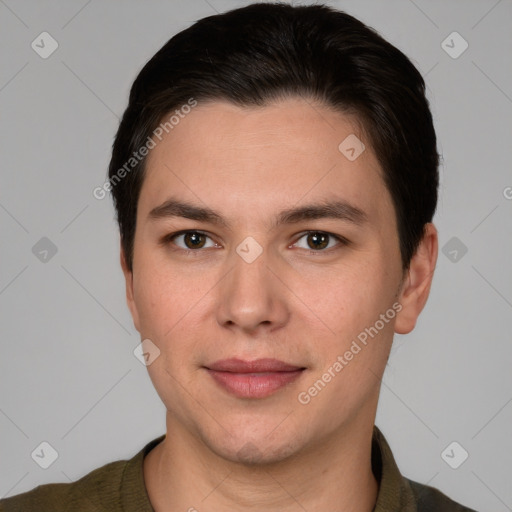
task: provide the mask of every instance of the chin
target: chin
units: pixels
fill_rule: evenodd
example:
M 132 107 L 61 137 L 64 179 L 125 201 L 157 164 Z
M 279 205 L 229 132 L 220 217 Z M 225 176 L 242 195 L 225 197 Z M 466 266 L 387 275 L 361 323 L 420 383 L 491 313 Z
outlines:
M 233 428 L 234 434 L 230 436 L 225 429 L 213 436 L 203 436 L 203 441 L 213 453 L 222 458 L 229 461 L 249 466 L 260 466 L 277 464 L 291 458 L 299 452 L 304 440 L 291 430 L 271 431 L 277 426 L 273 424 L 272 428 L 261 429 L 261 432 L 254 431 L 254 426 L 245 430 L 241 428 Z M 270 430 L 271 435 L 267 434 Z
M 229 461 L 247 466 L 268 466 L 281 463 L 293 457 L 297 453 L 298 447 L 294 444 L 289 443 L 278 446 L 269 446 L 268 443 L 261 443 L 257 444 L 252 441 L 248 441 L 240 447 L 231 447 L 227 449 L 223 449 L 219 447 L 218 455 Z

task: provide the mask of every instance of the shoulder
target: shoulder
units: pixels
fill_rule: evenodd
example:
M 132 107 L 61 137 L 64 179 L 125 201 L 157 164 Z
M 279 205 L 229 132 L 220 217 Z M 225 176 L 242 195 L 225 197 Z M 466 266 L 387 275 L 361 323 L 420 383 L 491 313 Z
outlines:
M 153 512 L 144 484 L 143 465 L 144 457 L 159 443 L 165 438 L 165 434 L 147 443 L 136 455 L 130 459 L 111 462 L 90 472 L 75 482 L 50 484 L 41 485 L 30 491 L 0 501 L 0 512 L 67 512 L 71 511 L 90 512 L 119 512 L 123 511 L 142 512 Z
M 418 512 L 430 512 L 434 510 L 437 512 L 477 512 L 452 500 L 440 491 L 432 487 L 404 478 L 409 485 L 414 495 Z
M 121 482 L 127 462 L 123 460 L 109 463 L 92 471 L 75 482 L 50 484 L 41 485 L 27 492 L 0 501 L 0 512 L 27 512 L 31 511 L 46 512 L 63 512 L 71 510 L 79 510 L 83 512 L 95 512 L 106 511 L 113 512 L 118 511 Z

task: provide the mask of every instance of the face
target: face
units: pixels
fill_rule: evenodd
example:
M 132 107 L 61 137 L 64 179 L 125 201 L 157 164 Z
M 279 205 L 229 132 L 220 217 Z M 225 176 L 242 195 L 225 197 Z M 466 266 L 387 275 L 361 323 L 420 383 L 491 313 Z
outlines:
M 132 273 L 125 267 L 128 301 L 137 331 L 156 346 L 161 353 L 148 367 L 151 379 L 168 412 L 168 423 L 228 460 L 276 461 L 313 448 L 359 424 L 373 424 L 380 382 L 397 325 L 407 309 L 394 208 L 374 152 L 354 119 L 301 99 L 288 99 L 260 108 L 241 108 L 222 101 L 199 104 L 151 150 L 139 199 Z M 366 149 L 354 159 L 361 147 L 354 143 L 338 148 L 347 137 L 356 135 Z

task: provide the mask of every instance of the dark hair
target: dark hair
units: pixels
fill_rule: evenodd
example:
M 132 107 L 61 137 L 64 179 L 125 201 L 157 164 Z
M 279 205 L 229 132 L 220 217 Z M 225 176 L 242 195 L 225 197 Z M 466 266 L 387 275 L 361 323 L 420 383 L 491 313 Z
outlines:
M 112 190 L 122 242 L 128 266 L 132 270 L 137 204 L 144 176 L 144 157 L 155 131 L 165 118 L 174 112 L 182 117 L 180 108 L 202 100 L 227 100 L 239 106 L 263 106 L 274 100 L 295 96 L 317 100 L 338 111 L 355 114 L 367 135 L 384 173 L 383 178 L 393 200 L 397 222 L 403 269 L 407 269 L 424 232 L 425 224 L 431 221 L 437 204 L 438 160 L 436 137 L 422 76 L 405 55 L 360 21 L 349 15 L 324 5 L 294 6 L 285 4 L 259 3 L 202 19 L 170 39 L 146 64 L 133 83 L 128 104 L 115 138 L 109 172 L 108 189 Z M 166 130 L 173 124 L 171 117 Z

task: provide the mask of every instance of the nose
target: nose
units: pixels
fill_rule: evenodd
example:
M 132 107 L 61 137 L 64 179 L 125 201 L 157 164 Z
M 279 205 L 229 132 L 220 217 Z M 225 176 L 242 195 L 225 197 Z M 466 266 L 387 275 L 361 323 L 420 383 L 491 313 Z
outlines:
M 234 251 L 231 260 L 231 270 L 219 284 L 218 293 L 217 321 L 221 326 L 240 331 L 250 335 L 256 335 L 260 332 L 266 334 L 285 325 L 289 318 L 290 313 L 287 301 L 287 291 L 284 276 L 280 276 L 276 261 L 270 262 L 265 248 L 256 260 L 248 263 Z

